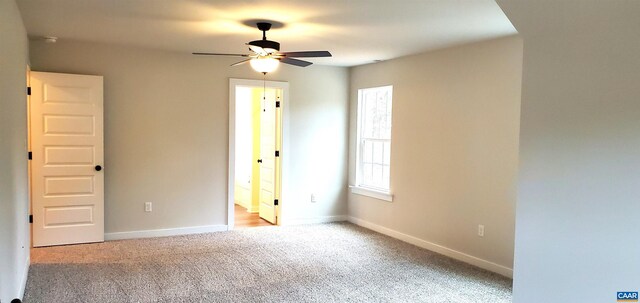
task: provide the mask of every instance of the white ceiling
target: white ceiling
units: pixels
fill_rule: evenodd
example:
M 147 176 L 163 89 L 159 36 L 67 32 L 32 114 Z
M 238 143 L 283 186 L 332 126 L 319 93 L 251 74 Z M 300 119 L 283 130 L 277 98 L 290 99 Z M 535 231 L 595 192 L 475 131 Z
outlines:
M 354 66 L 449 46 L 515 34 L 515 29 L 496 3 L 492 0 L 259 0 L 17 0 L 30 37 L 56 36 L 63 40 L 76 40 L 128 45 L 189 53 L 195 51 L 233 53 L 247 53 L 244 43 L 261 38 L 261 32 L 242 23 L 247 20 L 258 19 L 275 20 L 283 23 L 284 27 L 268 31 L 267 38 L 281 42 L 281 51 L 329 50 L 335 57 L 308 60 L 318 64 L 344 66 Z

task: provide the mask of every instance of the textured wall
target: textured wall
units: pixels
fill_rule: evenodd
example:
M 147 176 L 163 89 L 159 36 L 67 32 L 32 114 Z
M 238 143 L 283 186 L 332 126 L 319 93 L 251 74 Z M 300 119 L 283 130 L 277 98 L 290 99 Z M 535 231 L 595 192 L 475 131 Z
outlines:
M 498 1 L 524 39 L 523 83 L 520 158 L 517 207 L 514 286 L 514 302 L 614 302 L 617 291 L 640 291 L 640 228 L 638 217 L 640 210 L 640 89 L 639 81 L 640 63 L 640 1 L 538 1 Z
M 22 22 L 20 14 L 14 0 L 0 0 L 0 54 L 0 300 L 5 303 L 20 296 L 26 277 L 26 269 L 28 265 L 30 243 L 29 238 L 28 209 L 27 160 L 26 154 L 27 120 L 26 74 L 28 59 L 28 44 L 26 32 Z
M 261 79 L 262 75 L 251 70 L 249 66 L 228 67 L 236 58 L 197 57 L 190 54 L 165 52 L 109 45 L 63 41 L 53 44 L 31 41 L 32 70 L 43 71 L 103 75 L 105 80 L 105 205 L 107 233 L 153 229 L 226 224 L 227 211 L 228 119 L 229 78 L 244 78 Z M 282 65 L 277 72 L 267 76 L 269 80 L 290 82 L 290 153 L 282 156 L 290 157 L 290 198 L 282 204 L 288 219 L 312 218 L 346 214 L 346 172 L 348 120 L 348 72 L 347 68 L 312 66 L 304 69 Z M 317 204 L 308 203 L 311 190 L 317 191 L 322 198 Z M 153 213 L 143 213 L 145 200 L 154 202 Z
M 355 150 L 357 89 L 383 85 L 393 85 L 393 120 L 391 154 L 391 190 L 395 199 L 391 203 L 349 193 L 349 215 L 504 267 L 501 273 L 508 274 L 513 263 L 514 225 L 518 155 L 518 141 L 522 52 L 522 41 L 516 36 L 489 41 L 465 45 L 353 68 L 351 72 L 351 150 Z M 355 154 L 351 153 L 350 180 L 353 185 L 355 176 Z M 485 226 L 484 238 L 476 236 L 479 223 Z

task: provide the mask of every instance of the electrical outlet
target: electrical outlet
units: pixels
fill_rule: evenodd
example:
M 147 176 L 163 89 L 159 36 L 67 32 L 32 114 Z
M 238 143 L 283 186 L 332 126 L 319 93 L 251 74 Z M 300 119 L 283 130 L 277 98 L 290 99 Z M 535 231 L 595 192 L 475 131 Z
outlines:
M 145 212 L 152 212 L 152 202 L 145 202 Z
M 311 194 L 311 202 L 313 203 L 317 202 L 315 194 Z
M 485 229 L 484 225 L 478 225 L 478 236 L 483 237 L 484 237 L 484 233 Z

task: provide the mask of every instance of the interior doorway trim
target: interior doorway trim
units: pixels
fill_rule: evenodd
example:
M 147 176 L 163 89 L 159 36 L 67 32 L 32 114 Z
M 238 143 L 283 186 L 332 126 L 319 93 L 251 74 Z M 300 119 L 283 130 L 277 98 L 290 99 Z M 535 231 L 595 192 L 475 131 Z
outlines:
M 279 202 L 276 212 L 278 218 L 277 225 L 282 225 L 283 220 L 287 214 L 282 211 L 287 202 L 287 197 L 290 197 L 289 192 L 289 163 L 290 159 L 289 146 L 289 83 L 287 82 L 230 78 L 229 83 L 229 140 L 228 163 L 228 182 L 227 228 L 231 231 L 234 227 L 235 182 L 235 135 L 236 131 L 235 127 L 236 113 L 236 87 L 264 87 L 269 88 L 282 89 L 281 108 L 282 123 L 281 134 L 282 141 L 281 152 L 281 183 Z

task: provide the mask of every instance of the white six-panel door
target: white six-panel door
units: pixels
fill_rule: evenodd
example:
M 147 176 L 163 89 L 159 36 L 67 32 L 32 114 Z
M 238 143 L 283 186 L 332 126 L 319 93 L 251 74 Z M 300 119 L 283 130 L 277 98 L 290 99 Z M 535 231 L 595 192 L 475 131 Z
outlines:
M 264 219 L 276 225 L 276 207 L 273 200 L 277 199 L 276 190 L 276 162 L 275 151 L 277 150 L 276 137 L 277 132 L 276 127 L 276 94 L 277 90 L 273 89 L 265 89 L 266 99 L 262 101 L 263 109 L 260 119 L 261 128 L 260 133 L 260 150 L 262 163 L 260 165 L 260 173 L 259 216 Z
M 93 76 L 35 72 L 31 72 L 30 134 L 32 150 L 31 176 L 32 182 L 33 246 L 43 246 L 104 241 L 104 174 L 102 169 L 103 159 L 103 76 Z

